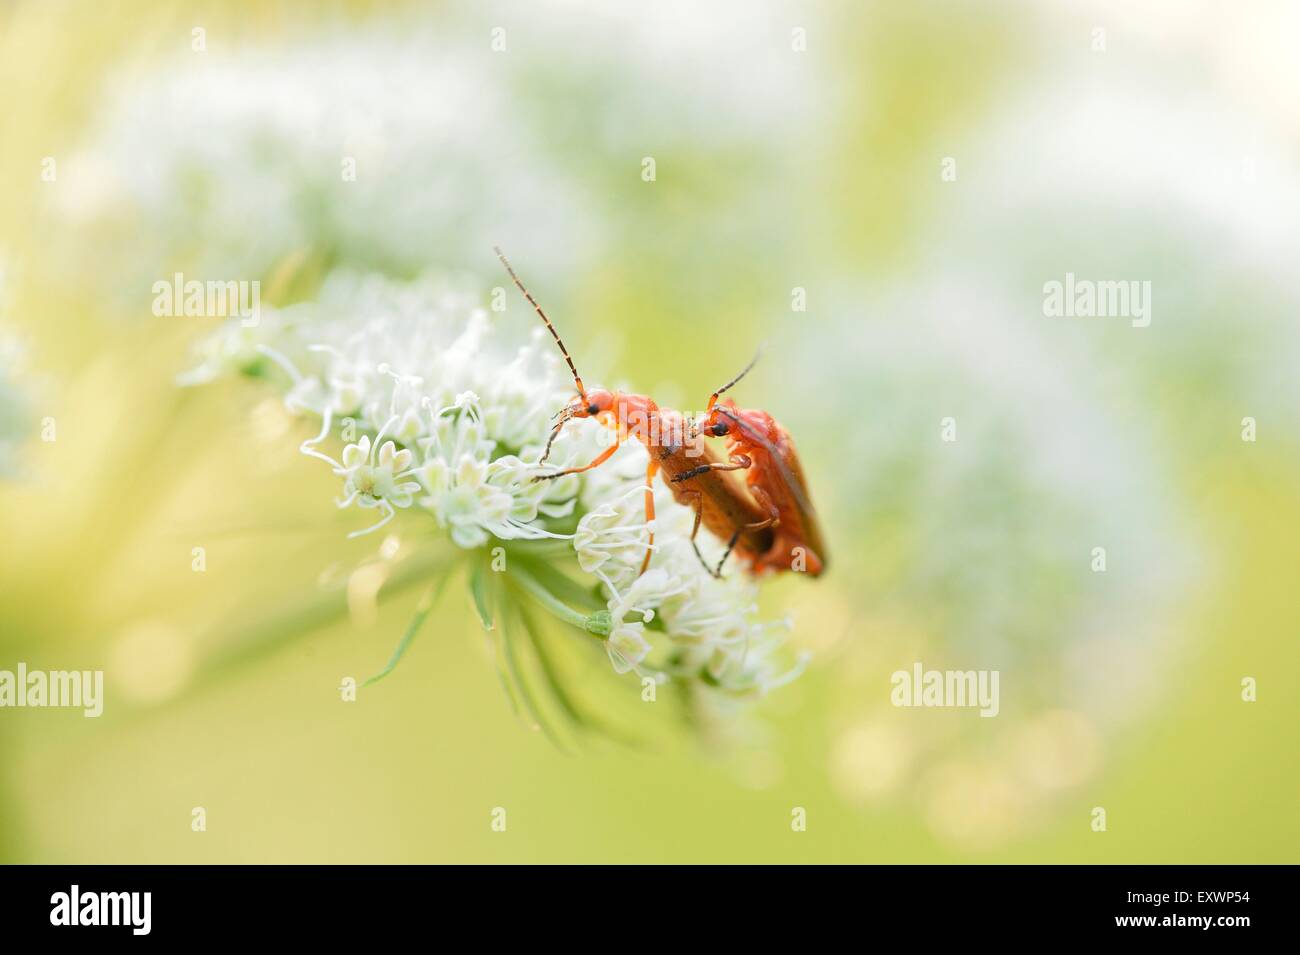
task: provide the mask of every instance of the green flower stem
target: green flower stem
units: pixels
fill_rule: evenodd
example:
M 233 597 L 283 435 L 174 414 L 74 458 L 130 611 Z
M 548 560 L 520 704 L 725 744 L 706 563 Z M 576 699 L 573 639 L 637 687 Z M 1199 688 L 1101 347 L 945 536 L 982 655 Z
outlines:
M 416 613 L 384 668 L 365 681 L 362 687 L 368 687 L 392 672 L 411 645 L 423 624 L 433 609 L 452 574 L 447 572 L 441 576 L 426 592 L 417 606 Z
M 598 611 L 590 615 L 584 615 L 574 610 L 554 596 L 551 592 L 541 585 L 529 571 L 517 562 L 511 572 L 512 578 L 552 615 L 565 622 L 602 638 L 607 637 L 612 629 L 611 617 L 607 610 Z
M 573 546 L 568 539 L 557 541 L 552 540 L 540 541 L 512 542 L 506 546 L 512 556 L 518 555 L 533 558 L 559 556 L 573 556 Z

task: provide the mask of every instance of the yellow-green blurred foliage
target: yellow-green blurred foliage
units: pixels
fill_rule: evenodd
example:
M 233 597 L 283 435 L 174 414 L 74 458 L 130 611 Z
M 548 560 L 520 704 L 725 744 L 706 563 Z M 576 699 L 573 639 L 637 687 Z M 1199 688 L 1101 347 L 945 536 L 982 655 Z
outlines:
M 15 471 L 0 483 L 0 667 L 105 669 L 109 696 L 101 719 L 59 710 L 0 710 L 0 860 L 25 862 L 552 861 L 1297 861 L 1300 689 L 1296 663 L 1300 505 L 1295 365 L 1269 365 L 1296 348 L 1296 305 L 1267 291 L 1287 270 L 1186 196 L 1107 206 L 1074 179 L 1125 180 L 1125 169 L 1216 162 L 1129 117 L 1102 131 L 1114 172 L 1069 152 L 1069 131 L 1096 96 L 1158 95 L 1192 103 L 1206 148 L 1239 119 L 1252 133 L 1228 157 L 1257 157 L 1256 217 L 1240 227 L 1274 249 L 1295 236 L 1296 98 L 1300 69 L 1270 46 L 1272 8 L 1196 14 L 1173 2 L 1153 6 L 925 2 L 747 5 L 708 14 L 684 6 L 568 4 L 525 16 L 520 5 L 218 4 L 17 2 L 0 8 L 0 254 L 6 263 L 4 327 L 25 349 L 18 373 L 31 425 Z M 105 200 L 75 157 L 93 156 L 114 90 L 262 50 L 271 71 L 324 36 L 382 49 L 388 23 L 417 24 L 478 71 L 513 70 L 507 90 L 528 130 L 519 141 L 488 130 L 461 145 L 484 179 L 467 192 L 513 196 L 538 168 L 564 168 L 584 209 L 535 200 L 554 219 L 427 222 L 430 266 L 477 273 L 485 289 L 502 283 L 483 234 L 506 245 L 561 325 L 587 376 L 695 408 L 765 340 L 769 349 L 743 394 L 795 430 L 831 542 L 832 570 L 823 580 L 781 579 L 764 590 L 766 608 L 795 617 L 794 644 L 815 654 L 807 675 L 759 704 L 755 734 L 725 750 L 705 748 L 655 714 L 649 750 L 596 740 L 564 754 L 510 711 L 467 598 L 455 587 L 394 675 L 343 704 L 337 686 L 381 667 L 413 611 L 417 592 L 352 570 L 375 552 L 330 505 L 337 484 L 294 450 L 307 432 L 259 385 L 236 380 L 179 390 L 189 346 L 214 320 L 154 318 L 150 282 L 205 261 L 213 209 L 165 226 L 136 208 L 91 222 L 78 207 Z M 1026 507 L 1035 441 L 1005 444 L 951 493 L 935 475 L 947 459 L 882 453 L 937 439 L 943 412 L 992 446 L 1034 409 L 1038 375 L 1078 383 L 1077 408 L 1095 407 L 1110 456 L 1078 464 L 1119 482 L 1048 488 L 1044 512 Z M 914 661 L 966 669 L 1009 627 L 999 718 L 890 708 L 889 673 Z M 1081 318 L 1058 334 L 1041 313 L 1041 284 L 1067 272 L 1157 282 L 1152 328 Z M 984 333 L 953 347 L 964 313 L 990 309 L 988 274 L 998 269 L 1013 341 L 1049 341 L 1020 366 Z M 313 261 L 381 267 L 383 222 L 347 222 Z M 1074 570 L 1016 549 L 1047 513 L 1072 531 L 1082 524 Z M 1069 676 L 1129 642 L 1124 685 L 1081 704 Z M 1112 545 L 1105 585 L 1088 568 L 1094 514 L 1135 530 L 1141 563 Z M 205 104 L 177 100 L 172 114 L 137 124 L 130 147 L 140 170 L 171 149 L 172 120 Z M 1067 450 L 1083 439 L 1067 414 L 1033 426 Z M 269 226 L 258 212 L 221 229 L 255 246 Z M 1023 207 L 1021 182 L 1053 176 L 1053 201 Z M 946 348 L 971 378 L 955 385 L 943 365 L 912 362 Z M 1231 44 L 1257 45 L 1262 76 L 1250 84 Z M 603 655 L 574 663 L 573 679 L 610 681 Z M 404 275 L 424 259 L 419 231 L 391 268 Z M 645 35 L 643 55 L 631 63 L 609 37 Z M 1053 87 L 1081 113 L 1041 109 Z M 1258 418 L 1259 441 L 1240 441 L 1240 419 Z M 791 288 L 807 288 L 808 312 L 791 312 Z M 898 330 L 920 328 L 909 352 L 894 348 Z M 807 808 L 807 832 L 791 831 L 792 807 Z M 1258 702 L 1241 701 L 1242 678 L 1258 680 Z M 508 51 L 489 49 L 495 25 L 507 28 Z M 489 828 L 493 807 L 508 809 L 506 833 Z M 207 810 L 207 832 L 191 832 L 192 808 Z M 1041 152 L 1007 146 L 1017 127 Z M 1089 828 L 1095 806 L 1107 809 L 1107 832 Z M 206 548 L 206 573 L 191 570 L 192 548 Z M 808 50 L 791 50 L 791 28 L 803 26 Z M 645 155 L 657 158 L 656 182 L 640 177 Z M 191 50 L 192 28 L 206 29 L 206 52 Z M 739 80 L 768 73 L 777 91 Z M 428 87 L 392 97 L 451 95 Z M 925 325 L 942 306 L 953 324 Z M 1102 590 L 1119 578 L 1125 603 Z

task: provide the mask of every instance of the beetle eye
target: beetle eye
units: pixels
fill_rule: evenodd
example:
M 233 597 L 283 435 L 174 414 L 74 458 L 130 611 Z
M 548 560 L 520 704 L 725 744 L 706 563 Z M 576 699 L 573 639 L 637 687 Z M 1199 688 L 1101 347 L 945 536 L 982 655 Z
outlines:
M 599 406 L 593 403 L 588 406 L 586 410 L 588 415 L 593 416 L 597 415 L 600 411 Z
M 713 425 L 710 432 L 715 436 L 723 436 L 727 434 L 729 429 L 727 424 L 720 422 Z

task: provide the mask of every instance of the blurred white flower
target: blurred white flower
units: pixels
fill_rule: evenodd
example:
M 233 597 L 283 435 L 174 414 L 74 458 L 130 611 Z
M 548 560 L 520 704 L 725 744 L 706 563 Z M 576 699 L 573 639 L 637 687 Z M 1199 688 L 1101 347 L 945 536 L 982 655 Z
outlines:
M 537 266 L 558 271 L 590 225 L 571 176 L 546 158 L 500 71 L 507 64 L 481 56 L 477 47 L 407 25 L 323 35 L 277 47 L 240 46 L 219 58 L 184 57 L 151 73 L 129 72 L 110 83 L 94 132 L 81 154 L 68 160 L 76 181 L 100 184 L 69 197 L 63 215 L 86 226 L 109 225 L 123 213 L 145 218 L 151 228 L 137 232 L 121 267 L 161 275 L 181 250 L 189 256 L 187 271 L 206 277 L 266 278 L 287 259 L 411 275 L 432 259 L 454 268 L 468 265 L 467 250 L 488 249 L 500 236 L 532 232 L 535 222 L 548 222 L 548 241 L 528 250 Z
M 178 266 L 203 279 L 261 279 L 270 288 L 299 269 L 313 274 L 340 268 L 410 277 L 433 261 L 450 270 L 480 268 L 486 251 L 502 240 L 560 287 L 654 208 L 621 201 L 643 185 L 638 173 L 645 156 L 687 172 L 702 159 L 727 166 L 729 191 L 748 190 L 726 219 L 701 215 L 698 228 L 713 231 L 722 248 L 742 225 L 768 228 L 776 198 L 746 171 L 756 164 L 785 161 L 772 147 L 774 115 L 787 142 L 797 142 L 836 106 L 816 85 L 828 58 L 791 56 L 788 37 L 774 38 L 767 20 L 745 16 L 740 0 L 708 7 L 677 0 L 634 12 L 550 5 L 448 10 L 435 29 L 420 17 L 396 15 L 345 30 L 324 29 L 277 44 L 240 43 L 217 57 L 182 57 L 110 76 L 88 137 L 66 163 L 69 185 L 54 196 L 57 210 L 93 247 L 95 260 L 126 297 Z M 487 29 L 505 24 L 510 54 L 494 55 L 484 48 Z M 697 83 L 695 70 L 706 70 L 711 82 Z M 624 181 L 609 174 L 620 166 L 628 171 Z M 570 112 L 586 118 L 572 130 Z
M 1137 60 L 1101 75 L 1072 60 L 1077 68 L 1053 71 L 1001 106 L 959 149 L 981 173 L 981 189 L 959 190 L 940 209 L 925 242 L 934 266 L 950 276 L 963 269 L 1039 331 L 1045 325 L 1063 353 L 1088 352 L 1119 387 L 1158 396 L 1177 388 L 1180 403 L 1153 401 L 1152 412 L 1171 424 L 1170 433 L 1200 453 L 1219 444 L 1221 413 L 1267 407 L 1269 417 L 1294 431 L 1300 423 L 1300 385 L 1293 371 L 1300 360 L 1300 337 L 1293 333 L 1300 297 L 1293 280 L 1295 249 L 1300 247 L 1300 188 L 1292 171 L 1297 157 L 1294 139 L 1260 123 L 1252 111 L 1230 106 L 1217 84 L 1172 88 L 1162 81 L 1159 65 Z M 1150 326 L 1118 334 L 1125 319 L 1045 319 L 1041 310 L 1043 283 L 1061 279 L 1068 270 L 1084 280 L 1144 280 L 1151 283 Z
M 211 381 L 223 375 L 253 372 L 267 360 L 260 348 L 280 334 L 283 321 L 283 315 L 269 306 L 262 306 L 260 320 L 256 325 L 247 325 L 242 322 L 234 321 L 223 324 L 213 333 L 202 338 L 195 347 L 196 365 L 177 377 L 177 383 L 183 385 L 196 385 Z

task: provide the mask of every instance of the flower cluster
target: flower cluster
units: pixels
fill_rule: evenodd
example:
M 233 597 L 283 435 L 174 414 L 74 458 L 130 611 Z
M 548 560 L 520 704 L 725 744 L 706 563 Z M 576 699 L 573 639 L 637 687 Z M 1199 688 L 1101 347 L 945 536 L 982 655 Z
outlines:
M 561 517 L 572 510 L 576 480 L 533 484 L 524 477 L 524 457 L 539 455 L 549 428 L 549 409 L 564 400 L 555 360 L 539 334 L 512 352 L 495 332 L 487 313 L 463 292 L 433 280 L 394 284 L 378 277 L 336 273 L 328 279 L 315 302 L 266 313 L 254 328 L 234 320 L 200 345 L 201 363 L 182 379 L 189 384 L 209 379 L 227 370 L 262 371 L 278 368 L 286 385 L 285 405 L 293 411 L 321 417 L 321 434 L 303 444 L 303 452 L 328 462 L 344 482 L 339 506 L 378 509 L 382 518 L 371 530 L 392 519 L 396 511 L 418 506 L 431 512 L 460 547 L 480 547 L 492 536 L 504 539 L 549 537 L 538 516 Z M 336 427 L 347 443 L 336 460 L 317 448 Z M 559 454 L 573 447 L 572 441 L 557 446 Z
M 452 269 L 466 265 L 497 236 L 525 231 L 525 224 L 548 221 L 551 242 L 539 246 L 533 260 L 548 270 L 559 271 L 589 225 L 571 179 L 547 160 L 494 65 L 466 44 L 448 45 L 446 39 L 414 25 L 314 36 L 312 42 L 277 48 L 242 46 L 198 64 L 190 55 L 150 72 L 122 74 L 108 86 L 88 148 L 69 160 L 78 186 L 59 197 L 60 211 L 97 240 L 120 219 L 142 218 L 151 224 L 123 255 L 104 249 L 129 283 L 151 282 L 183 250 L 188 271 L 208 278 L 267 277 L 289 257 L 410 277 L 432 260 Z
M 151 66 L 139 63 L 107 78 L 88 139 L 60 166 L 70 172 L 52 200 L 64 227 L 89 245 L 70 266 L 92 261 L 127 308 L 138 308 L 138 290 L 179 268 L 200 279 L 271 279 L 290 264 L 318 274 L 340 267 L 409 278 L 433 262 L 448 270 L 480 268 L 482 251 L 509 235 L 511 249 L 557 285 L 591 267 L 593 254 L 650 214 L 683 215 L 682 207 L 640 206 L 645 148 L 692 176 L 721 162 L 728 170 L 729 210 L 777 246 L 789 230 L 771 229 L 777 197 L 751 172 L 757 164 L 786 161 L 787 152 L 772 149 L 772 116 L 780 116 L 780 133 L 796 142 L 833 109 L 800 57 L 774 54 L 767 26 L 744 18 L 739 0 L 702 9 L 686 0 L 671 0 L 650 23 L 628 10 L 594 18 L 581 8 L 516 6 L 503 21 L 488 7 L 451 12 L 433 28 L 421 17 L 398 14 L 341 29 L 324 28 L 282 44 L 239 42 L 210 57 L 182 53 Z M 593 136 L 560 134 L 545 119 L 556 102 L 579 111 Z M 739 223 L 702 212 L 691 220 L 724 250 Z M 484 35 L 503 28 L 509 55 L 485 54 Z M 692 82 L 687 63 L 709 72 L 709 84 Z M 674 20 L 689 14 L 692 31 L 676 29 Z M 626 178 L 606 172 L 631 161 Z
M 513 324 L 483 308 L 464 290 L 434 277 L 405 282 L 339 272 L 331 275 L 313 302 L 265 312 L 252 328 L 235 319 L 198 345 L 198 363 L 181 381 L 194 385 L 233 371 L 267 377 L 282 384 L 286 409 L 320 422 L 317 432 L 299 446 L 304 454 L 327 465 L 340 481 L 337 507 L 376 512 L 351 535 L 369 534 L 408 513 L 404 532 L 444 538 L 460 550 L 473 551 L 510 542 L 564 541 L 570 549 L 569 568 L 598 588 L 606 605 L 584 627 L 603 638 L 614 669 L 654 681 L 682 680 L 708 690 L 749 698 L 782 684 L 798 672 L 776 662 L 785 624 L 758 620 L 755 583 L 736 572 L 717 579 L 707 572 L 689 539 L 694 515 L 657 482 L 654 553 L 649 571 L 639 574 L 651 531 L 644 514 L 646 450 L 631 440 L 606 465 L 580 475 L 535 482 L 541 474 L 589 462 L 613 436 L 593 420 L 571 420 L 555 441 L 545 467 L 538 465 L 558 411 L 569 397 L 571 382 L 545 329 L 532 327 L 528 337 L 511 335 Z
M 608 647 L 616 670 L 640 669 L 651 650 L 646 627 L 658 614 L 671 641 L 673 651 L 665 667 L 668 673 L 696 676 L 733 691 L 756 692 L 783 684 L 797 674 L 802 661 L 785 673 L 776 668 L 772 653 L 779 645 L 785 622 L 762 622 L 756 619 L 756 584 L 735 573 L 718 579 L 705 572 L 689 539 L 694 513 L 677 503 L 663 485 L 655 487 L 656 536 L 653 566 L 644 574 L 638 575 L 644 551 L 643 489 L 647 452 L 638 444 L 624 449 L 625 463 L 621 468 L 593 472 L 586 482 L 584 512 L 573 541 L 581 569 L 598 577 L 611 597 L 609 604 L 615 628 Z

